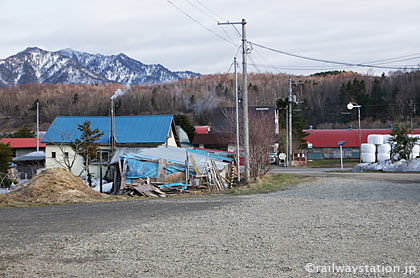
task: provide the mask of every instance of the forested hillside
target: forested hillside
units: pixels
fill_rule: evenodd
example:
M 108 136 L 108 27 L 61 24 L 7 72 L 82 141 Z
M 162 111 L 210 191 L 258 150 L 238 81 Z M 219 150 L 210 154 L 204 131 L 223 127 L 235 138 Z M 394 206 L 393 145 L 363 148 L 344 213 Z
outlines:
M 291 76 L 295 82 L 293 90 L 298 100 L 305 101 L 300 106 L 307 125 L 311 125 L 318 128 L 333 127 L 346 127 L 357 120 L 356 110 L 349 113 L 345 106 L 350 100 L 362 105 L 361 113 L 364 127 L 383 128 L 397 121 L 408 122 L 415 103 L 420 110 L 420 71 L 415 72 L 400 72 L 379 76 L 363 75 L 351 72 L 333 72 L 321 73 L 311 76 Z M 57 115 L 108 115 L 111 97 L 118 88 L 127 89 L 120 85 L 66 85 L 58 84 L 52 85 L 29 84 L 0 88 L 0 110 L 2 131 L 10 131 L 24 126 L 35 128 L 36 103 L 39 99 L 41 127 L 45 130 Z M 138 85 L 130 87 L 125 94 L 115 99 L 116 115 L 161 114 L 169 113 L 178 114 L 186 114 L 194 124 L 209 124 L 209 111 L 215 106 L 232 106 L 234 102 L 234 76 L 230 74 L 203 75 L 197 78 L 185 79 L 176 82 L 152 85 Z M 275 105 L 278 99 L 286 97 L 288 88 L 288 76 L 284 74 L 249 74 L 249 105 Z M 418 123 L 418 118 L 414 117 L 414 122 Z

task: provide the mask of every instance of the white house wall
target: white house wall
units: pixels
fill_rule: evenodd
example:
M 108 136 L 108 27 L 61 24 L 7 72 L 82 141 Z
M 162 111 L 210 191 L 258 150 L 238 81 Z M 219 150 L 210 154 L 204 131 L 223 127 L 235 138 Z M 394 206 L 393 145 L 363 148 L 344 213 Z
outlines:
M 178 147 L 177 146 L 177 145 L 175 137 L 173 131 L 172 133 L 172 128 L 171 128 L 169 133 L 169 137 L 167 138 L 167 142 L 168 146 Z
M 67 169 L 63 161 L 63 153 L 58 145 L 52 145 L 48 144 L 46 147 L 46 169 L 63 168 Z M 86 172 L 83 171 L 84 167 L 83 159 L 80 155 L 77 156 L 73 167 L 72 168 L 72 173 L 78 177 L 82 172 L 81 176 L 86 176 Z M 91 164 L 89 168 L 91 173 L 94 177 L 99 177 L 99 164 Z M 62 148 L 64 152 L 68 152 L 70 159 L 73 159 L 75 153 L 70 146 L 64 145 L 63 144 Z M 106 166 L 102 166 L 103 174 L 106 172 Z M 52 154 L 54 151 L 56 154 L 56 158 L 52 158 Z M 103 149 L 109 149 L 107 148 L 100 148 Z

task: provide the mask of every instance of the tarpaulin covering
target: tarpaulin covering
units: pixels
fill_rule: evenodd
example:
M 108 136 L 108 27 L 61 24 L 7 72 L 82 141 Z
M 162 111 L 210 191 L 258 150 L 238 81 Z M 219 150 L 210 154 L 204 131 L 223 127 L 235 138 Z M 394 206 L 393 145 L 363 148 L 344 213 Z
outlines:
M 221 161 L 227 162 L 231 162 L 235 159 L 234 158 L 228 157 L 226 153 L 212 150 L 196 149 L 188 148 L 188 151 L 191 153 L 198 154 L 203 156 L 207 156 L 211 159 Z
M 154 160 L 159 159 L 154 157 L 146 156 L 135 154 L 129 154 L 121 156 L 121 161 L 126 163 L 128 167 L 128 170 L 126 174 L 126 179 L 145 178 L 157 178 L 158 174 L 158 162 L 139 161 L 143 159 Z M 178 172 L 185 172 L 184 168 L 173 165 L 169 165 L 167 164 L 165 168 L 166 170 L 166 174 L 169 175 Z M 177 163 L 173 161 L 169 161 L 169 162 Z

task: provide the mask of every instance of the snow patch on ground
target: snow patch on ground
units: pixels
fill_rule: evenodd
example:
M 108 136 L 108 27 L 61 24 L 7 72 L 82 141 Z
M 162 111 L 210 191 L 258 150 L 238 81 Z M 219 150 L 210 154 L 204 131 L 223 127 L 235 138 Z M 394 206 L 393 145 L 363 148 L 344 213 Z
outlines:
M 413 159 L 409 160 L 400 160 L 393 163 L 392 164 L 391 160 L 387 160 L 382 162 L 370 163 L 362 163 L 357 165 L 353 167 L 353 172 L 375 171 L 392 172 L 420 172 L 420 159 Z

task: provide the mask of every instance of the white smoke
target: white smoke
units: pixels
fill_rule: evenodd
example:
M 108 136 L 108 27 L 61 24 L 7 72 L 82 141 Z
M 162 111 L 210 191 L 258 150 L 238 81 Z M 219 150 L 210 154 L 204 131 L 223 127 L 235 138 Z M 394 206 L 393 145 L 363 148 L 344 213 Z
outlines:
M 118 89 L 117 89 L 111 98 L 113 100 L 114 100 L 120 96 L 121 96 L 127 93 L 130 88 L 131 84 L 127 84 L 125 89 L 124 90 Z

